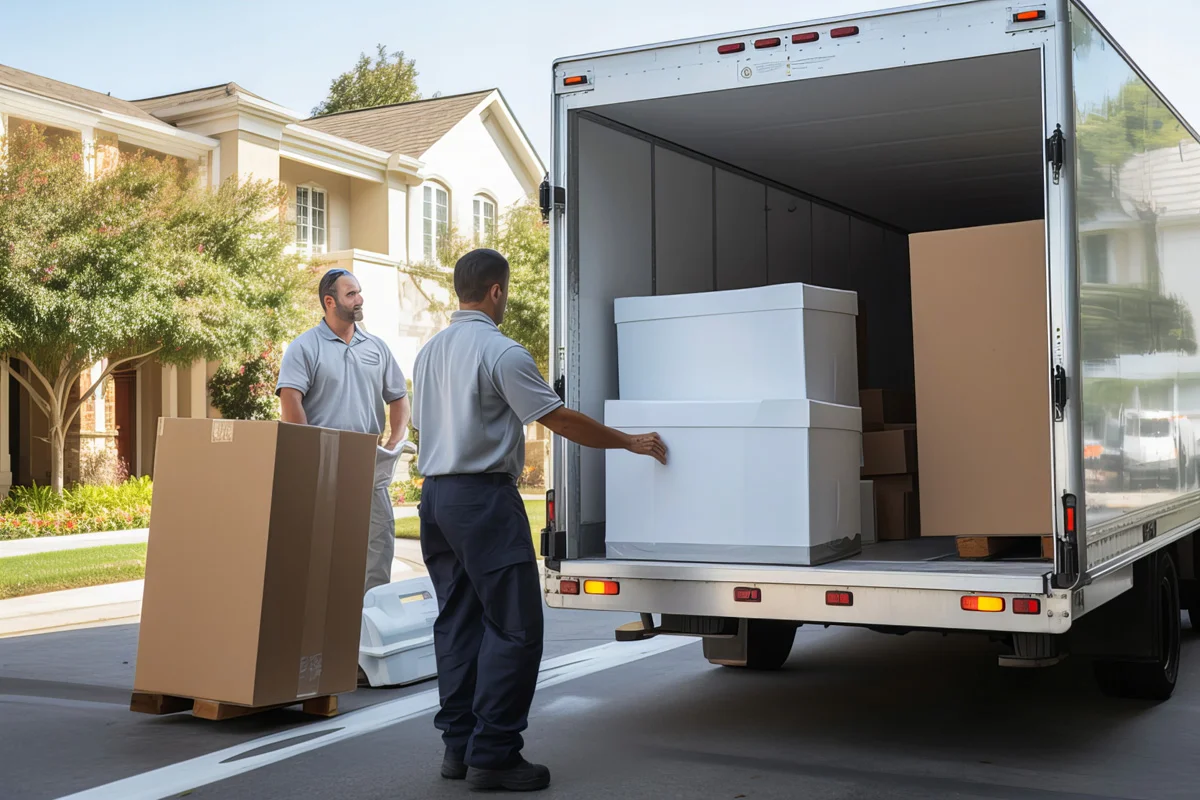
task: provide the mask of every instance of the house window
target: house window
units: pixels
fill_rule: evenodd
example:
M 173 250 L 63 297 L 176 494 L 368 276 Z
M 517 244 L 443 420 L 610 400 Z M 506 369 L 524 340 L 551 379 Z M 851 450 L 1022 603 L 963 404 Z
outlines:
M 296 244 L 298 249 L 313 254 L 326 253 L 327 229 L 327 195 L 324 190 L 309 186 L 296 187 Z
M 1084 282 L 1094 284 L 1106 284 L 1110 282 L 1109 259 L 1109 240 L 1107 234 L 1096 234 L 1084 238 Z
M 475 243 L 484 245 L 493 243 L 495 233 L 496 209 L 495 203 L 487 197 L 478 196 L 473 199 L 474 233 Z
M 438 186 L 426 185 L 423 190 L 423 231 L 425 260 L 430 263 L 437 263 L 439 252 L 446 242 L 449 229 L 449 215 L 448 194 L 444 189 Z

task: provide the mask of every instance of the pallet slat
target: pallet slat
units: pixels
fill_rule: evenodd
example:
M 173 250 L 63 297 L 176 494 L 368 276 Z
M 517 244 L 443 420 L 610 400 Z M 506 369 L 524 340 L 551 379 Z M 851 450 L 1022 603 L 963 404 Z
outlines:
M 215 721 L 232 719 L 267 711 L 300 705 L 302 713 L 324 717 L 332 717 L 338 713 L 338 698 L 333 695 L 315 697 L 290 703 L 259 707 L 244 706 L 210 700 L 134 691 L 131 697 L 130 708 L 132 712 L 156 715 L 163 715 L 190 711 L 194 717 Z
M 965 536 L 956 538 L 957 553 L 960 558 L 976 560 L 1003 557 L 1019 557 L 1052 560 L 1054 556 L 1053 538 L 1049 536 Z

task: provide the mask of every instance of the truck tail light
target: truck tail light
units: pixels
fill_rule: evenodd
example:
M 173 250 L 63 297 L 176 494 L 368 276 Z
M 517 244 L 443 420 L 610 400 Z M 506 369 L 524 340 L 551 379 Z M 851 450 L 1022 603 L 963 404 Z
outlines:
M 757 49 L 766 49 L 780 46 L 782 40 L 778 37 L 772 37 L 770 38 L 759 39 L 754 42 L 754 47 Z
M 750 587 L 736 587 L 734 591 L 734 598 L 736 602 L 761 602 L 762 596 L 761 589 Z
M 826 604 L 830 606 L 841 606 L 846 607 L 853 606 L 853 593 L 846 591 L 827 591 L 825 595 Z
M 580 586 L 579 581 L 570 579 L 560 579 L 559 590 L 562 595 L 578 595 L 580 592 Z
M 860 31 L 858 26 L 846 26 L 833 29 L 830 32 L 831 38 L 844 38 L 858 35 Z
M 1046 14 L 1045 10 L 1033 10 L 1015 13 L 1013 16 L 1013 22 L 1017 23 L 1038 21 L 1046 19 Z
M 745 48 L 745 44 L 741 42 L 736 43 L 731 43 L 718 46 L 718 53 L 722 55 L 744 52 Z
M 975 595 L 970 595 L 961 597 L 961 610 L 968 611 L 991 613 L 1003 612 L 1005 609 L 1005 601 L 1003 597 Z
M 793 35 L 791 40 L 793 44 L 811 43 L 819 40 L 820 36 L 819 32 L 802 32 Z
M 619 585 L 616 581 L 600 580 L 585 580 L 583 587 L 584 593 L 590 595 L 619 595 Z
M 555 524 L 556 520 L 556 514 L 555 491 L 551 489 L 546 492 L 546 513 L 547 527 L 552 530 L 556 528 Z
M 1040 613 L 1040 600 L 1033 598 L 1014 598 L 1012 605 L 1012 610 L 1014 614 L 1031 615 L 1036 615 Z

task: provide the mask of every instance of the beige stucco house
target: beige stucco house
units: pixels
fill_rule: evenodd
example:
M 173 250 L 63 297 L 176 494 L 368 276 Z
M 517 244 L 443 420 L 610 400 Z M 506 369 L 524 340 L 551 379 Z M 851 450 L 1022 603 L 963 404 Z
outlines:
M 291 199 L 289 214 L 296 224 L 296 247 L 329 265 L 352 269 L 364 287 L 366 327 L 387 341 L 408 375 L 417 350 L 445 321 L 428 307 L 440 289 L 407 273 L 407 265 L 436 262 L 439 238 L 450 228 L 465 236 L 486 236 L 509 207 L 534 194 L 545 169 L 498 89 L 308 119 L 232 83 L 143 100 L 127 101 L 0 65 L 0 133 L 33 122 L 55 135 L 79 137 L 92 169 L 117 154 L 140 149 L 181 159 L 193 167 L 203 185 L 214 186 L 227 179 L 268 179 L 286 184 Z M 213 417 L 205 385 L 216 365 L 199 362 L 185 369 L 152 364 L 116 374 L 86 407 L 68 441 L 67 482 L 78 477 L 81 448 L 115 448 L 132 474 L 149 474 L 153 468 L 154 438 L 158 416 Z M 0 498 L 10 485 L 49 482 L 49 452 L 43 440 L 47 424 L 0 362 Z

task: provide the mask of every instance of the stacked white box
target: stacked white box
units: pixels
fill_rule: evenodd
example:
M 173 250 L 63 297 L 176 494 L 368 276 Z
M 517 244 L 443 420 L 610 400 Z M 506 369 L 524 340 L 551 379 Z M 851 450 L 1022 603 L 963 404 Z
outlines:
M 618 337 L 619 391 L 621 400 L 697 401 L 809 399 L 851 406 L 859 405 L 856 336 L 857 294 L 796 283 L 749 289 L 681 295 L 623 298 L 615 300 L 614 311 Z
M 606 463 L 606 553 L 609 558 L 812 565 L 847 557 L 861 551 L 860 518 L 861 415 L 858 400 L 855 293 L 791 284 L 725 292 L 616 300 L 620 399 L 606 402 L 606 424 L 630 433 L 659 432 L 669 449 L 669 465 L 621 451 L 609 451 Z

